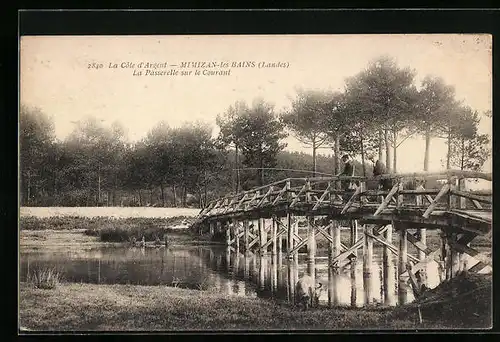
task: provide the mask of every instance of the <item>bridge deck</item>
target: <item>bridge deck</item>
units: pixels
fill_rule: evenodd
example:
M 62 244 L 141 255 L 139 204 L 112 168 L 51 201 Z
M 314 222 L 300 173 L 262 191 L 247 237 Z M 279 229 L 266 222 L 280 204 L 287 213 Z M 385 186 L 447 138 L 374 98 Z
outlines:
M 492 205 L 491 194 L 479 194 L 466 191 L 463 180 L 472 177 L 491 180 L 491 174 L 449 171 L 444 174 L 432 175 L 448 179 L 441 189 L 425 189 L 421 187 L 414 189 L 405 189 L 409 178 L 414 179 L 417 174 L 405 175 L 392 175 L 393 183 L 392 189 L 384 191 L 376 189 L 366 189 L 367 180 L 375 181 L 389 177 L 381 176 L 369 179 L 359 177 L 301 178 L 290 178 L 261 187 L 211 201 L 198 215 L 198 223 L 221 221 L 282 217 L 291 214 L 298 216 L 323 216 L 335 220 L 359 220 L 366 223 L 404 222 L 406 226 L 435 229 L 441 228 L 456 231 L 470 231 L 480 235 L 490 233 L 492 220 Z M 339 190 L 338 181 L 346 179 L 358 183 L 354 190 Z

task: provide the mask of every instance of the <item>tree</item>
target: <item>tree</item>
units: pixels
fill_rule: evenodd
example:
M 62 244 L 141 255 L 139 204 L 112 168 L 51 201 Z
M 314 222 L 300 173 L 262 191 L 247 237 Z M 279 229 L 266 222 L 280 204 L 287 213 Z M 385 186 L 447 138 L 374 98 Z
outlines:
M 71 151 L 71 158 L 73 166 L 73 172 L 83 179 L 87 187 L 87 204 L 91 203 L 91 197 L 95 194 L 95 202 L 97 206 L 101 205 L 102 197 L 101 198 L 102 190 L 107 191 L 113 189 L 114 179 L 118 171 L 116 167 L 122 157 L 125 145 L 125 138 L 124 131 L 121 125 L 117 122 L 113 123 L 111 127 L 105 127 L 102 120 L 90 116 L 81 121 L 75 122 L 75 128 L 65 140 L 64 142 L 66 150 Z
M 252 107 L 239 113 L 232 127 L 232 135 L 238 137 L 238 143 L 244 157 L 243 164 L 248 167 L 253 167 L 258 168 L 258 177 L 257 184 L 264 185 L 264 167 L 272 167 L 276 165 L 276 156 L 287 144 L 280 141 L 287 136 L 283 130 L 285 125 L 279 121 L 273 110 L 273 106 L 261 99 L 257 99 L 253 101 Z M 249 186 L 256 184 L 248 184 Z
M 478 125 L 480 120 L 477 112 L 468 107 L 462 107 L 455 120 L 452 129 L 453 133 L 449 142 L 450 146 L 447 161 L 448 167 L 453 166 L 463 170 L 467 170 L 480 171 L 485 161 L 489 158 L 491 153 L 489 145 L 490 141 L 488 134 L 479 134 L 478 129 Z
M 386 153 L 386 164 L 389 171 L 391 162 L 391 146 L 394 154 L 392 165 L 395 173 L 397 169 L 396 149 L 415 132 L 408 130 L 410 119 L 414 113 L 417 99 L 417 93 L 414 83 L 415 71 L 409 68 L 399 68 L 395 60 L 387 56 L 382 56 L 372 61 L 366 70 L 346 80 L 346 95 L 348 99 L 348 104 L 351 108 L 350 112 L 351 124 L 358 133 L 362 132 L 359 138 L 363 141 L 369 136 L 379 135 L 379 159 L 382 154 L 382 141 L 384 141 Z
M 281 115 L 281 120 L 285 125 L 300 142 L 312 148 L 313 168 L 313 177 L 316 177 L 317 164 L 317 160 L 316 156 L 318 148 L 324 145 L 329 137 L 325 129 L 326 123 L 327 108 L 326 104 L 331 103 L 331 99 L 333 95 L 328 92 L 298 90 L 296 98 L 292 102 L 292 108 Z
M 234 158 L 234 168 L 236 171 L 235 188 L 235 193 L 239 193 L 240 183 L 239 156 L 240 146 L 239 136 L 235 135 L 237 123 L 238 118 L 248 110 L 248 106 L 242 101 L 237 101 L 227 109 L 223 115 L 217 115 L 216 122 L 220 130 L 217 140 L 217 144 L 223 149 L 229 147 L 234 147 L 235 151 Z
M 422 82 L 422 87 L 419 93 L 419 100 L 417 113 L 415 123 L 418 130 L 424 135 L 425 141 L 424 167 L 424 171 L 429 171 L 429 161 L 431 138 L 440 134 L 448 124 L 449 118 L 453 114 L 455 103 L 455 92 L 454 87 L 445 84 L 442 78 L 429 76 L 426 76 Z
M 22 105 L 20 109 L 19 121 L 20 170 L 22 203 L 29 205 L 35 197 L 48 186 L 50 177 L 54 176 L 50 156 L 54 157 L 54 149 L 55 137 L 54 124 L 52 118 L 47 115 L 38 108 Z

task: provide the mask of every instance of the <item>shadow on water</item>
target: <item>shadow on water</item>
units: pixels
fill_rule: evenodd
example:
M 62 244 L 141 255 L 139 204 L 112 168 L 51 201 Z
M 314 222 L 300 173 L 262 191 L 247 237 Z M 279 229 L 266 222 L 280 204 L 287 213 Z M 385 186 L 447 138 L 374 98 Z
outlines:
M 103 284 L 160 285 L 221 292 L 236 296 L 272 298 L 277 300 L 294 303 L 295 285 L 298 279 L 305 274 L 313 274 L 324 290 L 319 292 L 319 305 L 344 306 L 386 305 L 391 306 L 410 302 L 415 299 L 407 281 L 398 282 L 397 259 L 392 255 L 387 258 L 387 267 L 383 267 L 382 256 L 375 255 L 369 272 L 363 270 L 363 262 L 354 258 L 337 269 L 328 267 L 328 260 L 319 257 L 315 262 L 308 261 L 301 255 L 288 260 L 283 254 L 261 256 L 251 253 L 245 254 L 219 246 L 199 247 L 148 248 L 105 247 L 82 251 L 41 251 L 21 253 L 20 278 L 24 282 L 29 272 L 38 268 L 56 268 L 67 282 Z M 439 284 L 439 269 L 436 263 L 430 262 L 419 281 L 431 289 Z

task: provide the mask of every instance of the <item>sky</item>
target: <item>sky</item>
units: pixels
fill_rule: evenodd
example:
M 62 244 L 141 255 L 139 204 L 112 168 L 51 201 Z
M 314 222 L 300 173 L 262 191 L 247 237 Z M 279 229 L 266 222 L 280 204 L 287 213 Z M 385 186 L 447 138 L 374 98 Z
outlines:
M 250 102 L 258 96 L 275 105 L 277 112 L 289 106 L 297 88 L 323 90 L 343 90 L 346 78 L 355 75 L 368 66 L 369 61 L 382 55 L 394 57 L 400 67 L 410 67 L 416 71 L 417 85 L 426 75 L 441 76 L 446 83 L 455 87 L 457 98 L 481 113 L 492 109 L 492 35 L 429 34 L 421 35 L 374 35 L 299 35 L 199 36 L 22 36 L 20 47 L 20 104 L 37 107 L 54 119 L 57 138 L 64 139 L 74 128 L 77 121 L 93 115 L 108 125 L 117 120 L 123 124 L 131 141 L 139 140 L 162 119 L 174 128 L 190 121 L 200 121 L 216 129 L 215 118 L 237 100 Z M 423 170 L 424 140 L 418 137 L 405 141 L 398 149 L 398 172 L 415 172 Z M 433 139 L 430 171 L 444 170 L 442 162 L 446 157 L 446 145 L 442 139 Z M 181 62 L 230 63 L 228 68 L 180 68 Z M 157 66 L 156 71 L 167 72 L 172 69 L 177 70 L 177 75 L 145 75 L 146 62 Z M 286 150 L 310 152 L 308 148 L 290 136 Z M 492 134 L 492 120 L 485 117 L 480 122 L 480 132 Z M 230 70 L 229 75 L 203 75 L 204 70 Z M 231 67 L 232 63 L 241 64 L 254 62 L 255 67 Z M 286 67 L 257 67 L 262 63 L 275 63 Z M 484 165 L 485 171 L 491 172 L 491 160 Z M 191 71 L 191 75 L 181 75 L 182 70 Z M 324 149 L 319 153 L 330 154 L 331 149 Z M 202 73 L 196 76 L 195 69 Z

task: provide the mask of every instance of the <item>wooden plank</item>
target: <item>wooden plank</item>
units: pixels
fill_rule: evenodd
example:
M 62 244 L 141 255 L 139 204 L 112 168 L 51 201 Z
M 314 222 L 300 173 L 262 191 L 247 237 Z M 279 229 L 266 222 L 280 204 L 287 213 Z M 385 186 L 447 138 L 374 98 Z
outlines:
M 331 187 L 331 183 L 329 182 L 327 187 L 321 196 L 318 201 L 312 209 L 313 211 L 317 210 L 317 209 L 319 206 L 324 200 L 329 193 L 330 187 Z
M 273 192 L 273 185 L 272 187 L 271 185 L 266 193 L 259 202 L 258 201 L 257 207 L 260 207 L 264 202 L 270 194 L 271 193 Z
M 354 201 L 356 197 L 360 194 L 361 190 L 361 187 L 357 187 L 353 195 L 350 198 L 344 207 L 341 212 L 341 214 L 344 214 Z
M 236 206 L 236 210 L 238 210 L 242 207 L 241 206 L 248 196 L 248 194 L 245 194 L 238 203 L 237 208 Z
M 460 191 L 460 190 L 453 189 L 449 191 L 451 192 L 449 193 L 462 197 L 482 203 L 492 204 L 492 200 L 491 198 L 487 198 L 469 193 L 469 192 Z
M 416 248 L 425 253 L 426 255 L 431 253 L 432 251 L 432 250 L 420 241 L 412 234 L 409 232 L 407 232 L 407 238 L 409 242 L 413 244 Z
M 383 201 L 373 215 L 373 216 L 377 216 L 378 215 L 386 208 L 389 203 L 391 199 L 397 191 L 399 187 L 399 184 L 395 184 L 389 192 L 387 196 L 385 197 Z
M 283 195 L 287 190 L 287 185 L 285 185 L 280 191 L 277 196 L 272 203 L 272 205 L 276 205 L 277 202 L 282 199 Z
M 414 272 L 416 272 L 420 270 L 425 268 L 427 264 L 428 263 L 432 261 L 440 262 L 440 257 L 439 259 L 440 252 L 440 248 L 438 248 L 427 255 L 425 259 L 413 265 L 412 270 Z M 405 275 L 406 271 L 405 271 L 401 276 Z
M 449 184 L 445 184 L 441 189 L 440 191 L 433 200 L 433 201 L 429 206 L 422 216 L 425 218 L 429 218 L 429 217 L 433 210 L 437 207 L 438 203 L 439 200 L 446 194 L 447 194 L 450 189 L 450 185 Z
M 296 203 L 300 200 L 300 196 L 306 191 L 307 185 L 308 184 L 304 184 L 299 192 L 293 200 L 289 207 L 291 208 L 292 207 L 296 205 Z
M 395 246 L 387 242 L 382 236 L 377 234 L 377 235 L 366 232 L 364 233 L 383 245 L 388 247 L 390 251 L 394 253 L 396 255 L 398 255 L 398 248 Z M 408 253 L 407 252 L 407 257 L 415 262 L 418 262 L 419 260 L 418 258 Z
M 358 249 L 363 246 L 364 240 L 364 234 L 356 243 L 347 250 L 343 252 L 337 256 L 335 256 L 332 260 L 333 263 L 337 263 L 342 261 L 350 255 L 354 251 Z
M 472 273 L 476 273 L 479 272 L 484 269 L 488 265 L 480 261 L 479 262 L 469 269 L 468 272 Z
M 420 297 L 421 291 L 420 293 L 420 289 L 418 286 L 416 278 L 414 274 L 414 272 L 412 272 L 412 268 L 410 264 L 406 264 L 406 271 L 408 272 L 411 286 L 415 297 L 416 298 Z
M 450 242 L 450 247 L 456 251 L 460 252 L 461 253 L 465 253 L 474 258 L 487 265 L 491 265 L 492 262 L 491 259 L 478 251 L 468 246 L 464 245 L 454 242 Z
M 475 208 L 478 209 L 483 209 L 482 205 L 476 200 L 472 200 L 472 202 Z

